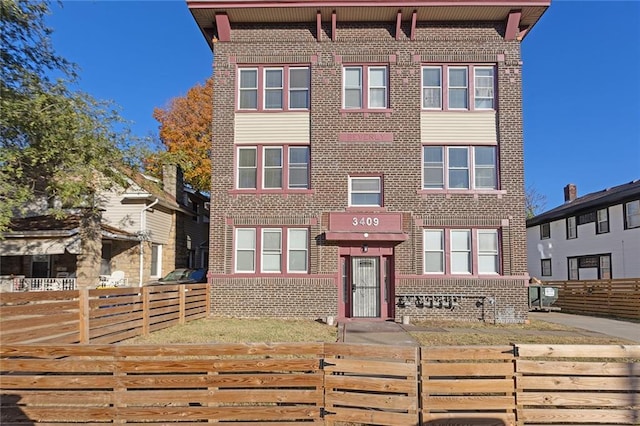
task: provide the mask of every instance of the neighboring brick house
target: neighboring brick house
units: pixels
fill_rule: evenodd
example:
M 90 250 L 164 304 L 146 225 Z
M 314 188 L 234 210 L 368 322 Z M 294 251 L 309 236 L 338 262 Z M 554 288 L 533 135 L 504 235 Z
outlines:
M 399 319 L 403 317 L 522 322 L 527 318 L 527 273 L 523 165 L 521 40 L 547 9 L 549 0 L 404 2 L 392 1 L 289 1 L 285 2 L 196 0 L 186 2 L 214 54 L 213 172 L 210 259 L 214 315 Z
M 79 286 L 96 286 L 100 275 L 106 276 L 116 271 L 123 271 L 128 285 L 137 286 L 159 278 L 175 268 L 191 266 L 200 267 L 208 261 L 208 197 L 184 186 L 181 173 L 176 166 L 164 166 L 162 181 L 136 172 L 122 172 L 122 183 L 101 194 L 101 213 L 93 218 L 84 218 L 78 211 L 60 220 L 37 212 L 46 211 L 46 205 L 40 206 L 36 203 L 27 217 L 13 219 L 8 230 L 0 241 L 0 277 L 23 276 L 27 278 L 54 278 L 62 274 L 76 278 Z
M 640 179 L 628 183 L 578 197 L 576 185 L 570 184 L 564 188 L 565 203 L 553 209 L 527 220 L 527 234 L 529 273 L 543 280 L 582 280 L 628 278 L 640 278 Z

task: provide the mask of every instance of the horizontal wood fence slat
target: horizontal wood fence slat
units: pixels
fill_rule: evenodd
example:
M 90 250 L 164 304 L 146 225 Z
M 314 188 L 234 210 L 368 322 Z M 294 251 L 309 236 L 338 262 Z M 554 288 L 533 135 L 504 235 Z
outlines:
M 127 288 L 85 289 L 62 291 L 40 292 L 3 293 L 0 303 L 0 328 L 2 332 L 0 344 L 29 343 L 115 343 L 185 322 L 207 317 L 209 310 L 209 293 L 207 284 L 188 284 L 184 285 L 163 285 Z
M 608 316 L 631 319 L 640 320 L 640 278 L 627 278 L 627 279 L 572 281 L 547 281 L 542 284 L 558 288 L 558 300 L 554 303 L 554 307 L 559 307 L 564 312 L 580 314 Z
M 119 423 L 147 425 L 176 424 L 182 426 L 207 422 L 251 426 L 258 424 L 279 425 L 305 424 L 426 425 L 594 425 L 605 426 L 638 424 L 640 417 L 640 346 L 598 345 L 527 345 L 468 347 L 400 347 L 335 343 L 255 343 L 251 344 L 186 344 L 182 345 L 10 344 L 0 346 L 0 413 L 2 425 L 97 423 Z

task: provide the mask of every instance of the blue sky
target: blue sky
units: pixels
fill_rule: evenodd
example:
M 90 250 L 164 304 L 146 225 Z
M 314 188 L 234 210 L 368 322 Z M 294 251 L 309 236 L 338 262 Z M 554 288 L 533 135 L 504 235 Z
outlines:
M 579 196 L 640 178 L 640 1 L 580 1 L 556 0 L 522 43 L 523 75 L 525 162 L 525 182 L 546 198 L 546 211 L 563 203 L 563 187 L 570 182 L 576 184 Z M 191 86 L 204 82 L 212 70 L 213 55 L 183 1 L 65 1 L 62 7 L 52 3 L 52 13 L 47 22 L 54 29 L 53 44 L 58 53 L 80 66 L 80 88 L 99 99 L 110 99 L 122 107 L 121 115 L 133 123 L 133 132 L 140 136 L 158 135 L 158 123 L 152 117 L 153 108 L 165 106 L 173 97 L 184 95 Z

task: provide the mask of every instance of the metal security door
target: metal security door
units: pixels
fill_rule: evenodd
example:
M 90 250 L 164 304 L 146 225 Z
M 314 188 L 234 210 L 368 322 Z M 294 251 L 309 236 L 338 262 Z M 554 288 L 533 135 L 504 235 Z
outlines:
M 375 257 L 352 257 L 352 317 L 380 317 L 380 290 L 379 267 L 379 258 Z

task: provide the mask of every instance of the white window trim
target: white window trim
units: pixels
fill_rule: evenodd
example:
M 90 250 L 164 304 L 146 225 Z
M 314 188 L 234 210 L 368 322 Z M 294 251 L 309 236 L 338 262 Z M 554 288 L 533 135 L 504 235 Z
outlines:
M 304 111 L 309 110 L 310 104 L 310 67 L 289 67 L 288 72 L 288 82 L 287 86 L 288 96 L 288 109 L 294 111 Z M 306 70 L 308 79 L 307 80 L 307 84 L 305 88 L 297 87 L 292 89 L 291 84 L 291 72 L 294 70 Z M 302 91 L 306 91 L 307 107 L 302 108 L 296 107 L 291 107 L 291 93 L 293 92 Z
M 438 111 L 443 109 L 443 71 L 442 66 L 423 66 L 421 70 L 421 88 L 422 86 L 421 95 L 422 100 L 421 105 L 423 110 L 431 110 Z M 439 107 L 425 107 L 425 89 L 435 89 L 435 88 L 439 89 L 440 94 L 439 99 Z M 439 74 L 440 86 L 429 86 L 425 85 L 424 80 L 424 69 L 434 69 L 438 70 Z
M 495 68 L 492 66 L 473 66 L 474 92 L 472 96 L 474 110 L 495 110 Z M 492 93 L 494 95 L 489 98 L 476 96 L 475 90 L 478 87 L 477 82 L 477 70 L 491 70 L 492 72 L 491 78 L 492 82 Z M 475 102 L 479 99 L 491 99 L 492 107 L 488 108 L 484 107 L 478 107 Z M 485 78 L 488 76 L 479 76 Z
M 261 232 L 260 261 L 260 272 L 267 274 L 278 274 L 282 273 L 283 247 L 283 237 L 282 228 L 262 228 Z M 265 235 L 267 233 L 275 233 L 279 234 L 279 251 L 272 250 L 266 251 L 264 245 L 266 240 Z M 265 270 L 265 254 L 279 255 L 278 270 Z
M 423 258 L 423 273 L 431 275 L 444 275 L 446 270 L 446 258 L 445 235 L 445 229 L 423 229 L 423 249 L 424 253 Z M 432 271 L 427 271 L 427 253 L 440 253 L 442 257 L 441 270 L 436 272 Z M 441 241 L 440 242 L 441 248 L 436 250 L 437 249 L 428 249 L 426 246 L 426 235 L 429 233 L 439 233 Z
M 281 146 L 264 146 L 262 152 L 262 163 L 261 167 L 262 179 L 262 189 L 269 190 L 274 190 L 283 189 L 284 173 L 283 166 L 284 168 L 283 147 Z M 268 169 L 280 169 L 280 186 L 275 187 L 266 187 L 266 173 Z M 266 150 L 279 150 L 280 154 L 280 166 L 266 166 Z
M 162 250 L 162 244 L 153 244 L 152 242 L 152 246 L 151 253 L 153 256 L 153 247 L 157 247 L 156 274 L 155 275 L 150 272 L 150 276 L 152 279 L 156 279 L 161 277 L 163 276 L 162 269 L 162 263 L 163 255 Z M 153 258 L 150 263 L 153 264 Z
M 499 185 L 497 147 L 493 145 L 423 145 L 421 155 L 422 159 L 421 162 L 422 166 L 421 171 L 421 191 L 476 191 L 480 192 L 487 191 L 498 191 Z M 441 150 L 443 159 L 441 164 L 442 168 L 442 177 L 443 185 L 440 187 L 425 187 L 425 176 L 424 172 L 425 168 L 425 148 L 438 148 Z M 479 187 L 477 184 L 477 170 L 489 169 L 488 166 L 476 166 L 476 148 L 492 148 L 494 163 L 492 168 L 495 185 L 493 188 L 485 187 Z M 451 149 L 459 149 L 464 147 L 467 151 L 467 164 L 466 168 L 452 168 L 450 165 L 450 153 Z M 465 169 L 468 173 L 467 186 L 463 188 L 456 188 L 451 186 L 450 181 L 450 170 L 461 170 Z
M 450 271 L 452 275 L 470 275 L 473 273 L 474 265 L 474 259 L 472 255 L 472 245 L 473 243 L 472 238 L 473 238 L 471 229 L 449 229 L 450 239 Z M 469 270 L 465 271 L 454 271 L 453 268 L 454 264 L 453 259 L 455 253 L 467 253 L 468 264 Z M 467 249 L 453 248 L 453 233 L 462 233 L 464 232 L 467 236 Z
M 476 233 L 477 258 L 478 272 L 479 275 L 499 275 L 500 271 L 500 262 L 499 255 L 500 257 L 499 242 L 499 234 L 497 229 L 478 229 Z M 480 239 L 482 234 L 490 234 L 495 236 L 496 246 L 495 250 L 487 251 L 482 251 L 480 247 Z M 487 257 L 491 256 L 495 259 L 494 264 L 497 270 L 490 272 L 483 272 L 479 270 L 481 265 L 480 258 L 483 257 Z
M 367 95 L 367 104 L 368 109 L 388 109 L 388 84 L 389 86 L 388 68 L 385 66 L 367 66 Z M 371 92 L 375 89 L 384 89 L 384 106 L 372 106 L 372 99 Z M 382 70 L 384 73 L 384 86 L 373 86 L 371 82 L 371 70 Z
M 238 110 L 254 111 L 258 109 L 258 104 L 260 99 L 259 86 L 259 72 L 258 68 L 243 68 L 245 67 L 239 69 L 238 76 L 238 95 L 237 104 Z M 241 97 L 240 95 L 242 91 L 256 91 L 256 108 L 246 108 L 241 106 Z M 248 72 L 250 71 L 255 72 L 256 76 L 256 86 L 249 88 L 241 88 L 241 77 L 242 73 Z
M 258 152 L 257 147 L 253 146 L 238 146 L 236 152 L 236 189 L 247 190 L 253 190 L 257 189 L 258 169 L 259 166 L 258 161 Z M 240 187 L 240 173 L 241 169 L 251 169 L 255 170 L 255 176 L 256 181 L 252 187 Z M 254 151 L 255 166 L 251 167 L 243 166 L 240 165 L 240 152 L 244 150 L 250 150 Z
M 471 101 L 470 97 L 469 70 L 469 66 L 448 66 L 447 69 L 447 109 L 454 111 L 467 111 L 470 109 Z M 466 92 L 465 103 L 466 101 L 466 107 L 451 107 L 451 89 L 458 90 L 465 90 Z M 451 70 L 465 70 L 465 74 L 466 86 L 451 86 Z
M 288 273 L 297 274 L 307 274 L 309 269 L 309 229 L 305 228 L 287 228 L 287 245 L 286 249 L 287 253 L 287 261 L 286 267 Z M 306 267 L 304 271 L 300 270 L 291 270 L 291 251 L 302 251 L 304 250 L 305 254 L 305 261 Z M 305 248 L 298 248 L 292 249 L 291 244 L 291 231 L 305 231 L 306 235 L 306 243 Z
M 264 111 L 280 111 L 284 109 L 285 72 L 282 67 L 265 67 L 262 74 L 263 76 L 263 93 L 262 100 L 263 104 L 262 106 Z M 281 103 L 280 107 L 267 107 L 266 103 L 267 101 L 267 93 L 270 91 L 278 91 L 279 89 L 281 96 Z M 267 87 L 267 73 L 270 71 L 280 71 L 281 78 L 279 87 Z
M 383 202 L 382 195 L 383 190 L 382 185 L 382 178 L 379 176 L 349 176 L 348 187 L 348 207 L 382 207 Z M 378 180 L 378 191 L 357 191 L 354 193 L 361 194 L 379 194 L 380 203 L 376 204 L 352 204 L 352 195 L 355 191 L 352 191 L 352 182 L 355 180 L 363 180 L 366 179 L 374 179 Z
M 247 228 L 235 228 L 234 249 L 234 271 L 237 273 L 255 273 L 256 259 L 256 228 Z M 240 231 L 252 231 L 253 235 L 253 249 L 243 248 L 242 247 L 242 251 L 251 251 L 253 254 L 253 270 L 238 270 L 238 253 L 239 249 L 238 245 L 239 239 L 238 235 Z

